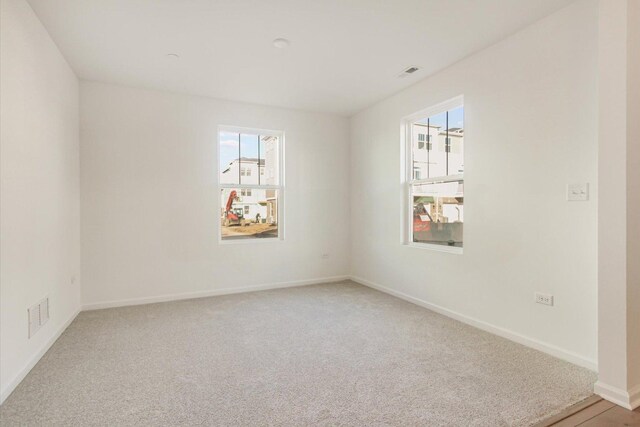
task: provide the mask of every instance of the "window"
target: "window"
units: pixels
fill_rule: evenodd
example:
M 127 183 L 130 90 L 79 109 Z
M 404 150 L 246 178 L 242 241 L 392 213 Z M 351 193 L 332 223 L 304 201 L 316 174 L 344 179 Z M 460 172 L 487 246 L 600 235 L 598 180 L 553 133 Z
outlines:
M 423 114 L 417 114 L 405 120 L 406 128 L 406 160 L 407 178 L 406 187 L 408 204 L 407 211 L 406 242 L 414 244 L 426 244 L 459 248 L 463 247 L 464 197 L 464 109 L 461 97 L 428 110 Z M 429 142 L 423 142 L 425 150 L 420 145 L 421 140 Z
M 430 134 L 418 133 L 418 149 L 420 149 L 431 150 L 432 145 L 430 141 L 431 141 L 431 136 Z
M 220 241 L 228 241 L 258 239 L 277 239 L 283 237 L 281 220 L 282 202 L 284 193 L 282 163 L 282 152 L 283 134 L 279 132 L 251 130 L 232 128 L 221 128 L 219 132 L 218 152 L 219 156 L 220 230 Z

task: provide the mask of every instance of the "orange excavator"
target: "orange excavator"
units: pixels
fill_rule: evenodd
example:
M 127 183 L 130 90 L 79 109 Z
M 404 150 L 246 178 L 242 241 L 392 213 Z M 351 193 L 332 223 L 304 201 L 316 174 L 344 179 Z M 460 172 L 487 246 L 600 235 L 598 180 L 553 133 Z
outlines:
M 427 199 L 425 198 L 417 198 L 417 204 L 414 205 L 413 218 L 413 232 L 429 232 L 431 229 L 431 224 L 433 223 L 433 219 L 429 213 L 422 199 Z
M 224 217 L 224 226 L 240 225 L 244 225 L 244 212 L 242 208 L 237 208 L 233 209 L 233 202 L 239 200 L 236 190 L 232 190 L 230 194 L 225 208 Z

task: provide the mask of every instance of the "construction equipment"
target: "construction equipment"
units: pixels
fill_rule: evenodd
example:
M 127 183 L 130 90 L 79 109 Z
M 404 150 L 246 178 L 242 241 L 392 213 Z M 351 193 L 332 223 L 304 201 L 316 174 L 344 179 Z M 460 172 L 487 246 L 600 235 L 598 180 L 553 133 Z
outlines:
M 428 197 L 420 197 L 415 200 L 416 204 L 414 204 L 413 219 L 413 232 L 428 232 L 430 231 L 433 220 L 424 203 L 432 203 L 434 198 Z
M 245 225 L 244 212 L 243 208 L 233 208 L 233 202 L 239 200 L 236 190 L 232 190 L 227 201 L 224 214 L 224 226 L 229 226 L 238 225 L 243 226 Z
M 453 246 L 461 246 L 463 225 L 460 208 L 463 202 L 463 197 L 442 197 L 438 198 L 430 196 L 420 196 L 414 198 L 413 217 L 413 241 L 417 242 L 432 243 Z M 443 215 L 443 205 L 453 206 L 457 212 L 458 219 L 450 223 L 448 217 Z

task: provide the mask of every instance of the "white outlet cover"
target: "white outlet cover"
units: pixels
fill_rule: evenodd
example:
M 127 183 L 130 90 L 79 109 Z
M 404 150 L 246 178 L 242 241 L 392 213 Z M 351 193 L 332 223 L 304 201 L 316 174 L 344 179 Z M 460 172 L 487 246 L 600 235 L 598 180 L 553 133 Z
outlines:
M 589 183 L 577 183 L 575 184 L 567 184 L 567 201 L 589 201 Z
M 40 314 L 40 326 L 44 325 L 49 319 L 49 303 L 48 298 L 44 298 L 39 304 Z
M 554 305 L 554 299 L 553 295 L 536 292 L 535 295 L 535 302 L 539 304 L 542 304 L 552 306 Z
M 36 332 L 40 329 L 41 324 L 40 323 L 40 305 L 36 304 L 28 309 L 28 337 L 30 338 L 34 336 Z

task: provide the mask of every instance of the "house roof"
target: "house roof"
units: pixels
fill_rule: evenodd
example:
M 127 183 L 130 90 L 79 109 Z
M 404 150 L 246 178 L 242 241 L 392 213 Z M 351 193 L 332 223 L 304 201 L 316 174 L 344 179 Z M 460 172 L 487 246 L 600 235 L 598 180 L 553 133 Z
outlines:
M 415 126 L 426 127 L 437 129 L 440 129 L 439 131 L 441 135 L 447 131 L 446 129 L 441 129 L 442 127 L 443 126 L 431 124 L 428 127 L 427 124 L 421 123 L 413 123 Z M 454 128 L 450 128 L 449 127 L 448 132 L 452 132 L 456 134 L 463 134 L 464 132 L 464 128 L 456 127 L 452 127 Z
M 259 161 L 260 166 L 264 166 L 265 164 L 265 159 L 252 158 L 248 157 L 242 157 L 239 159 L 234 159 L 230 164 L 239 160 L 244 163 L 256 163 Z
M 229 164 L 230 165 L 239 160 L 240 160 L 241 163 L 251 163 L 256 164 L 259 160 L 259 165 L 263 167 L 264 165 L 265 167 L 265 159 L 252 158 L 246 157 L 241 157 L 240 159 L 236 159 L 232 160 Z M 223 174 L 229 172 L 231 167 L 227 167 L 224 171 L 222 171 Z

